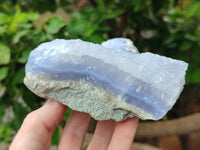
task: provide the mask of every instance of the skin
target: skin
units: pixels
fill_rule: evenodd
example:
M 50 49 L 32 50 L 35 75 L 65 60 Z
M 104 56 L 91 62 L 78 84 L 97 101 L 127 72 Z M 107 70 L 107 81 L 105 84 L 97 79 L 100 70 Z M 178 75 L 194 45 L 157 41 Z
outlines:
M 51 139 L 55 129 L 62 120 L 66 111 L 67 107 L 59 102 L 50 99 L 40 108 L 28 114 L 23 123 L 21 127 L 15 137 L 10 147 L 10 150 L 48 150 L 51 145 Z M 93 138 L 88 146 L 88 150 L 130 150 L 135 135 L 138 122 L 138 117 L 133 117 L 135 118 L 130 118 L 120 122 L 116 122 L 112 120 L 98 121 Z M 60 142 L 58 146 L 58 150 L 64 150 L 68 149 L 73 150 L 80 150 L 82 146 L 87 130 L 90 119 L 90 115 L 82 112 L 72 111 L 72 112 L 65 126 Z

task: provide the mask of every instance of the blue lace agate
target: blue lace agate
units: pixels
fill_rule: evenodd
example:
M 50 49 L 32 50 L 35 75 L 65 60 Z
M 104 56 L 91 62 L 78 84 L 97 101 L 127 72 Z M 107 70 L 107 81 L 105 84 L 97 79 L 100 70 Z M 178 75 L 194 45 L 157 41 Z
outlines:
M 26 67 L 26 76 L 40 76 L 53 81 L 85 81 L 92 84 L 95 87 L 102 89 L 119 100 L 114 103 L 116 106 L 121 101 L 129 106 L 133 106 L 138 108 L 145 112 L 140 114 L 134 110 L 127 109 L 143 119 L 149 119 L 157 120 L 163 117 L 172 107 L 176 101 L 182 90 L 185 82 L 185 74 L 188 64 L 182 61 L 169 58 L 148 52 L 144 53 L 139 53 L 130 40 L 122 38 L 115 38 L 102 43 L 102 45 L 85 42 L 81 40 L 69 40 L 57 39 L 40 45 L 31 52 Z M 120 109 L 126 110 L 126 106 L 120 105 Z M 148 118 L 146 114 L 150 114 L 151 117 Z

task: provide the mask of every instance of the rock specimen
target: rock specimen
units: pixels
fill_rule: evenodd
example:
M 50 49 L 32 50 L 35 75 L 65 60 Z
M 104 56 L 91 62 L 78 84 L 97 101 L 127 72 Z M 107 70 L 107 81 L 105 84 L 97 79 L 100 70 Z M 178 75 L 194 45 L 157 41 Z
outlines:
M 132 41 L 128 39 L 124 38 L 113 38 L 115 39 L 111 39 L 109 40 L 104 42 L 103 41 L 101 45 L 105 47 L 114 49 L 120 51 L 124 51 L 136 53 L 139 53 L 136 47 L 134 46 Z
M 183 88 L 185 81 L 185 74 L 188 64 L 182 61 L 176 60 L 148 52 L 144 53 L 139 53 L 130 40 L 122 38 L 116 38 L 105 42 L 101 45 L 83 41 L 78 39 L 76 40 L 69 40 L 57 39 L 40 45 L 31 52 L 26 67 L 26 75 L 24 82 L 29 89 L 39 96 L 46 98 L 52 98 L 62 103 L 75 110 L 89 113 L 95 120 L 105 120 L 112 119 L 119 121 L 126 119 L 128 117 L 138 116 L 142 119 L 148 119 L 157 120 L 163 117 L 173 106 Z

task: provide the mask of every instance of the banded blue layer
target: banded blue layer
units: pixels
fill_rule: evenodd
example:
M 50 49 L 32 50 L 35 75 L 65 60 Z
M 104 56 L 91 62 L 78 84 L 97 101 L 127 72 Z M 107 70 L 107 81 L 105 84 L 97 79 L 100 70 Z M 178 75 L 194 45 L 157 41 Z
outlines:
M 82 56 L 81 58 L 74 56 L 68 56 L 78 60 L 80 60 L 78 64 L 73 62 L 67 61 L 61 61 L 61 54 L 56 54 L 46 59 L 41 59 L 40 62 L 36 62 L 35 55 L 30 55 L 29 59 L 26 65 L 26 74 L 40 75 L 55 80 L 78 80 L 82 79 L 92 83 L 94 85 L 103 88 L 111 93 L 116 96 L 120 95 L 128 104 L 134 105 L 147 112 L 151 114 L 155 119 L 159 119 L 164 116 L 169 109 L 164 102 L 159 100 L 159 98 L 154 95 L 150 92 L 159 89 L 153 89 L 150 84 L 145 83 L 139 79 L 134 79 L 134 77 L 120 70 L 115 66 L 104 63 L 103 61 L 89 56 Z M 141 91 L 137 93 L 137 88 L 141 85 L 143 86 Z M 125 79 L 129 79 L 126 82 Z M 134 83 L 131 82 L 134 81 Z

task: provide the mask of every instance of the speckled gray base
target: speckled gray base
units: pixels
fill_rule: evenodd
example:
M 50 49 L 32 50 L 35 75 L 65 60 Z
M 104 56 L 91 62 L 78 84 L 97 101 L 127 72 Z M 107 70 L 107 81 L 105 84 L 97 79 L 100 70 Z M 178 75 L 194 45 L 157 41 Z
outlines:
M 94 119 L 99 120 L 106 120 L 113 119 L 117 121 L 121 121 L 126 119 L 126 118 L 135 116 L 135 114 L 141 118 L 150 119 L 153 117 L 149 114 L 140 109 L 133 106 L 129 106 L 121 100 L 120 99 L 113 96 L 111 94 L 100 88 L 95 87 L 90 83 L 83 81 L 54 81 L 46 79 L 43 78 L 39 76 L 27 75 L 24 80 L 24 82 L 29 89 L 31 90 L 36 94 L 44 98 L 52 98 L 66 105 L 74 110 L 78 110 L 77 111 L 89 113 Z M 135 112 L 134 112 L 130 110 L 135 110 Z

